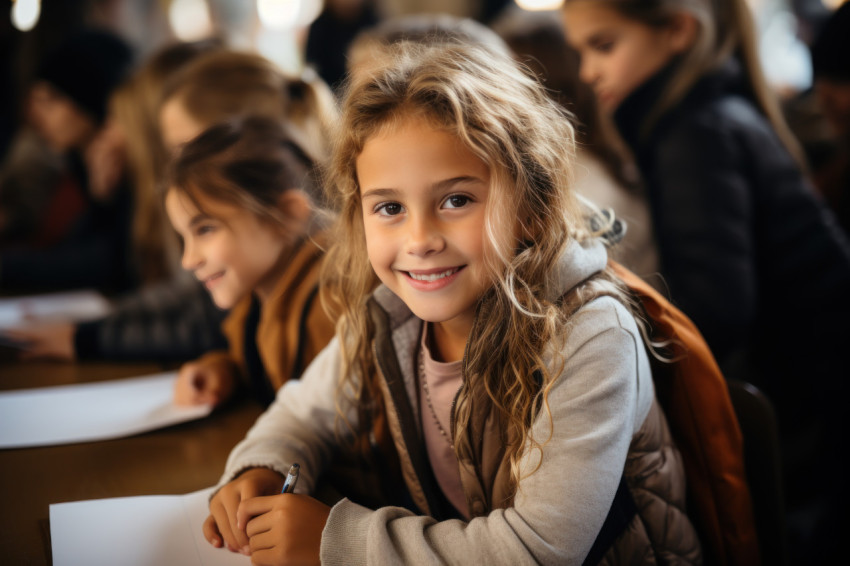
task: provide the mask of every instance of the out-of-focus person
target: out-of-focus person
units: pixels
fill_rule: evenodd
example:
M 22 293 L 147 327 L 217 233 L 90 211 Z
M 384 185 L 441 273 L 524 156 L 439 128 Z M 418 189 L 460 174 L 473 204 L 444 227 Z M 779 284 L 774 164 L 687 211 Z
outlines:
M 828 203 L 833 209 L 843 229 L 850 235 L 850 3 L 843 3 L 826 22 L 812 43 L 811 52 L 814 80 L 814 95 L 833 137 L 834 145 L 830 153 L 813 172 L 814 181 Z
M 628 152 L 606 120 L 602 120 L 593 90 L 579 79 L 579 54 L 568 45 L 557 12 L 534 12 L 514 8 L 507 8 L 491 26 L 507 43 L 519 59 L 534 71 L 556 100 L 575 116 L 577 137 L 576 190 L 600 208 L 613 211 L 616 218 L 624 222 L 625 232 L 621 242 L 610 250 L 612 257 L 652 284 L 663 288 L 657 276 L 658 260 L 646 196 Z
M 567 0 L 562 12 L 569 41 L 582 54 L 580 77 L 593 87 L 599 101 L 633 151 L 646 186 L 663 275 L 675 303 L 691 317 L 705 337 L 726 377 L 752 382 L 773 400 L 779 421 L 792 563 L 828 563 L 841 558 L 839 523 L 846 510 L 847 488 L 839 451 L 849 431 L 844 401 L 850 393 L 845 375 L 846 321 L 850 313 L 850 246 L 832 214 L 807 180 L 800 149 L 784 122 L 777 100 L 764 78 L 757 53 L 752 15 L 745 0 Z
M 167 62 L 181 57 L 182 52 L 200 47 L 177 45 L 153 56 L 145 71 L 140 72 L 133 90 L 145 100 L 144 93 L 153 89 L 151 122 L 146 127 L 157 133 L 137 150 L 155 153 L 139 161 L 152 163 L 147 180 L 140 179 L 141 191 L 137 211 L 138 229 L 143 232 L 147 226 L 151 237 L 137 239 L 149 247 L 139 249 L 138 257 L 170 270 L 178 269 L 179 273 L 121 301 L 107 319 L 73 325 L 57 324 L 19 329 L 9 335 L 31 344 L 24 356 L 38 358 L 47 357 L 65 360 L 81 359 L 157 359 L 167 361 L 185 361 L 228 346 L 219 326 L 228 313 L 215 306 L 203 286 L 192 276 L 179 268 L 179 258 L 182 252 L 165 217 L 158 189 L 163 176 L 166 157 L 212 125 L 233 118 L 251 115 L 272 118 L 286 124 L 289 133 L 315 162 L 324 159 L 328 143 L 328 130 L 336 115 L 336 102 L 328 86 L 308 68 L 303 77 L 291 77 L 269 60 L 257 54 L 224 48 L 206 49 L 174 68 Z M 163 66 L 173 69 L 163 76 Z M 132 115 L 132 104 L 124 107 Z M 161 77 L 156 82 L 150 75 Z
M 132 199 L 125 175 L 126 154 L 122 139 L 108 119 L 108 103 L 110 95 L 131 70 L 134 54 L 127 42 L 113 32 L 86 27 L 70 35 L 45 56 L 36 73 L 36 80 L 30 89 L 28 122 L 44 143 L 61 161 L 58 169 L 49 169 L 42 175 L 28 177 L 27 171 L 33 171 L 33 163 L 19 154 L 7 164 L 10 170 L 3 171 L 0 190 L 0 232 L 8 235 L 0 248 L 0 288 L 7 292 L 67 289 L 89 287 L 112 293 L 132 288 L 137 279 L 128 258 Z M 44 155 L 36 143 L 29 155 Z M 22 143 L 30 144 L 22 132 Z M 36 157 L 36 166 L 45 159 Z

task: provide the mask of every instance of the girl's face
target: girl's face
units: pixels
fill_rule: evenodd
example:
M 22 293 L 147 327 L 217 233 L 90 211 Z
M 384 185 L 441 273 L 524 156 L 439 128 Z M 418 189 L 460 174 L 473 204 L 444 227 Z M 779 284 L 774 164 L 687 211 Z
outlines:
M 654 28 L 632 19 L 628 19 L 612 8 L 596 0 L 580 0 L 567 3 L 562 12 L 563 20 L 569 42 L 581 55 L 580 79 L 592 87 L 603 110 L 611 114 L 632 91 L 665 66 L 675 54 L 682 52 L 690 42 L 688 34 L 691 30 L 682 26 L 667 28 Z
M 228 309 L 253 290 L 261 301 L 268 297 L 285 268 L 285 257 L 290 245 L 282 229 L 260 220 L 253 214 L 238 207 L 202 196 L 199 199 L 203 212 L 184 194 L 172 189 L 166 194 L 165 207 L 171 223 L 183 242 L 182 266 L 193 273 L 203 283 L 219 308 Z
M 34 126 L 52 149 L 60 153 L 85 146 L 96 134 L 98 127 L 93 118 L 87 114 L 69 98 L 45 82 L 39 82 L 31 90 L 29 100 L 29 116 Z
M 429 322 L 442 324 L 455 335 L 466 337 L 471 326 L 476 302 L 488 286 L 484 266 L 485 242 L 484 230 L 486 205 L 490 190 L 489 167 L 451 134 L 434 128 L 421 118 L 410 118 L 393 129 L 379 133 L 368 140 L 356 162 L 368 254 L 372 267 L 382 282 L 401 298 L 418 317 Z

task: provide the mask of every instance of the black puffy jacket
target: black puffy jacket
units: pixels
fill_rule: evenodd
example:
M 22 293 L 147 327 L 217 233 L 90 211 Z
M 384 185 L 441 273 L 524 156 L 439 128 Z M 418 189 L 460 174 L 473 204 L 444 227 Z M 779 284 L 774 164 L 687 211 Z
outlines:
M 615 118 L 621 133 L 634 152 L 646 185 L 660 257 L 661 270 L 673 301 L 696 322 L 727 374 L 736 372 L 732 361 L 744 359 L 751 365 L 744 376 L 778 395 L 776 380 L 834 372 L 845 366 L 840 346 L 848 343 L 850 315 L 850 245 L 831 212 L 826 208 L 766 120 L 744 91 L 739 65 L 732 60 L 719 71 L 699 81 L 679 104 L 663 115 L 648 132 L 641 132 L 642 123 L 672 71 L 666 68 L 634 92 L 618 109 Z
M 738 63 L 729 61 L 723 68 L 699 81 L 687 95 L 645 132 L 643 123 L 671 73 L 671 67 L 663 70 L 636 90 L 618 109 L 614 118 L 624 139 L 631 146 L 645 182 L 663 276 L 671 298 L 700 328 L 727 376 L 756 383 L 774 402 L 779 421 L 789 522 L 792 531 L 816 534 L 793 536 L 793 556 L 830 558 L 838 549 L 827 534 L 838 519 L 849 492 L 837 457 L 850 429 L 845 405 L 850 392 L 846 358 L 850 344 L 850 245 L 832 213 L 827 209 L 747 92 Z M 804 523 L 795 523 L 794 517 L 805 517 Z

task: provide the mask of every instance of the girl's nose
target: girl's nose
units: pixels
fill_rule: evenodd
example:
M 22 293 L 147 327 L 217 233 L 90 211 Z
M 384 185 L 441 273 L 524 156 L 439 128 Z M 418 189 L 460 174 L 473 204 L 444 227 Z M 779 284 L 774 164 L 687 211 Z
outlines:
M 432 219 L 425 217 L 419 217 L 411 215 L 408 221 L 408 232 L 407 253 L 414 256 L 425 257 L 441 251 L 445 246 L 445 242 L 436 223 Z
M 186 242 L 184 244 L 181 262 L 182 268 L 189 271 L 193 271 L 201 265 L 202 261 L 200 255 L 194 246 L 190 243 Z
M 581 81 L 589 85 L 593 85 L 596 81 L 598 77 L 598 74 L 594 66 L 587 56 L 583 55 L 580 60 L 579 77 Z

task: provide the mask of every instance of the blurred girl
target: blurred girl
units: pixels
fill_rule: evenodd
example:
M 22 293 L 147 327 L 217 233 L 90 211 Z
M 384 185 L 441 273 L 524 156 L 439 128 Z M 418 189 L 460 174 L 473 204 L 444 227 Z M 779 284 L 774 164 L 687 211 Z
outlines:
M 659 287 L 658 268 L 658 255 L 653 236 L 647 198 L 636 174 L 634 165 L 608 121 L 601 119 L 599 108 L 592 89 L 579 79 L 579 56 L 568 44 L 557 12 L 530 11 L 514 7 L 503 12 L 493 26 L 519 59 L 530 67 L 549 90 L 552 97 L 570 111 L 575 116 L 577 145 L 575 191 L 604 210 L 613 210 L 616 217 L 625 222 L 625 232 L 619 245 L 608 251 L 613 258 L 654 285 Z
M 209 126 L 233 116 L 262 115 L 290 125 L 289 131 L 301 130 L 298 139 L 315 160 L 323 156 L 327 141 L 326 124 L 336 116 L 336 106 L 328 87 L 307 70 L 304 79 L 286 75 L 270 61 L 256 54 L 228 50 L 213 41 L 171 45 L 154 54 L 122 90 L 117 102 L 117 116 L 123 117 L 134 136 L 128 143 L 131 165 L 136 177 L 137 195 L 134 231 L 138 261 L 152 284 L 157 273 L 167 273 L 167 279 L 124 299 L 117 305 L 114 315 L 102 320 L 75 325 L 50 325 L 14 335 L 32 344 L 28 356 L 67 359 L 152 359 L 183 362 L 227 345 L 218 329 L 224 314 L 212 304 L 205 289 L 179 269 L 179 249 L 166 220 L 158 190 L 169 154 Z
M 568 0 L 562 12 L 569 39 L 581 54 L 581 78 L 589 83 L 634 153 L 646 183 L 662 271 L 674 301 L 700 327 L 727 377 L 749 381 L 764 389 L 776 404 L 783 439 L 788 505 L 810 524 L 795 529 L 824 533 L 823 551 L 837 543 L 829 528 L 839 521 L 826 510 L 836 505 L 835 489 L 846 483 L 838 476 L 839 462 L 829 460 L 848 431 L 844 410 L 836 403 L 848 396 L 845 374 L 846 320 L 850 313 L 850 250 L 832 215 L 817 198 L 802 174 L 797 145 L 788 132 L 759 66 L 751 15 L 744 0 Z M 808 555 L 794 561 L 821 562 Z
M 274 120 L 255 117 L 213 126 L 184 147 L 174 162 L 164 202 L 168 216 L 183 243 L 182 266 L 202 282 L 220 309 L 232 309 L 223 327 L 228 338 L 229 352 L 213 352 L 181 368 L 174 392 L 177 403 L 221 403 L 233 393 L 239 375 L 246 376 L 259 400 L 269 404 L 277 388 L 291 377 L 296 377 L 333 336 L 333 325 L 317 301 L 319 267 L 324 239 L 315 206 L 319 189 L 310 177 L 313 163 Z
M 192 138 L 210 125 L 236 116 L 257 115 L 275 117 L 286 123 L 293 135 L 298 135 L 302 145 L 311 158 L 318 160 L 326 156 L 328 131 L 336 116 L 336 102 L 330 88 L 308 67 L 299 78 L 286 75 L 274 63 L 255 53 L 228 50 L 208 55 L 187 68 L 167 85 L 161 99 L 160 124 L 166 146 L 173 150 Z
M 568 120 L 535 79 L 521 72 L 510 57 L 489 48 L 450 41 L 430 47 L 402 42 L 385 60 L 389 66 L 356 76 L 347 91 L 330 176 L 341 217 L 327 261 L 329 303 L 342 310 L 337 336 L 297 383 L 284 385 L 275 402 L 231 454 L 203 531 L 211 544 L 245 552 L 258 564 L 471 563 L 596 563 L 607 553 L 674 553 L 690 563 L 700 560 L 699 542 L 683 510 L 684 488 L 681 461 L 655 397 L 646 347 L 621 285 L 606 269 L 607 255 L 601 241 L 591 233 L 570 188 L 573 131 Z M 348 480 L 349 494 L 373 481 L 369 508 L 354 494 L 330 507 L 310 497 L 321 475 L 335 472 L 335 461 L 348 453 L 370 477 Z M 295 494 L 279 495 L 283 478 L 293 461 L 302 467 Z M 649 484 L 661 499 L 649 507 L 637 486 Z M 666 465 L 649 464 L 662 452 Z

